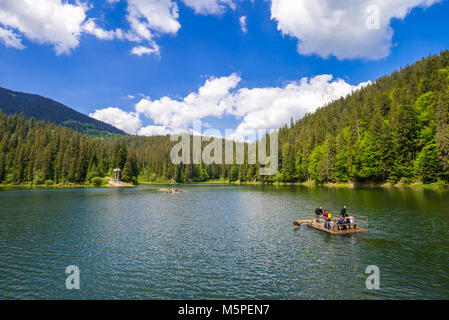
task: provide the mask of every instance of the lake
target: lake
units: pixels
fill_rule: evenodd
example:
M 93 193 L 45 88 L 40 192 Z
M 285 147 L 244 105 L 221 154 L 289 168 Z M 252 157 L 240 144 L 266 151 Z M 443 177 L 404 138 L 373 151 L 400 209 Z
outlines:
M 156 191 L 159 186 L 141 186 L 134 188 L 105 188 L 9 190 L 0 191 L 0 299 L 305 299 L 449 299 L 449 191 L 411 190 L 406 188 L 372 189 L 328 188 L 324 187 L 199 184 L 182 186 L 183 194 L 169 194 Z M 292 225 L 293 220 L 311 218 L 315 208 L 321 206 L 336 213 L 346 203 L 349 212 L 369 217 L 370 232 L 348 235 L 332 235 L 303 226 L 299 229 Z M 80 290 L 69 290 L 65 288 L 66 268 L 71 264 L 80 268 Z M 367 290 L 365 268 L 374 264 L 380 269 L 380 290 Z

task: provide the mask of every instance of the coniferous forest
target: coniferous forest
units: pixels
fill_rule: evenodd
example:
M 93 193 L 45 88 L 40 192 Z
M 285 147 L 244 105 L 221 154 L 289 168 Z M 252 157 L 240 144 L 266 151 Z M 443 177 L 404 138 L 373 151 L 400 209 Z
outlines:
M 415 182 L 448 184 L 449 177 L 449 50 L 433 55 L 382 78 L 360 90 L 325 106 L 299 120 L 279 129 L 279 170 L 276 176 L 259 176 L 259 165 L 249 164 L 238 165 L 204 164 L 173 165 L 169 158 L 171 148 L 177 142 L 171 142 L 169 136 L 148 137 L 121 135 L 106 137 L 88 136 L 59 125 L 27 118 L 23 115 L 7 115 L 0 112 L 0 184 L 88 184 L 97 181 L 99 177 L 111 176 L 114 168 L 122 168 L 122 180 L 130 182 L 199 182 L 215 179 L 225 179 L 230 181 L 271 183 L 275 182 L 294 183 L 312 180 L 318 183 L 345 183 L 349 182 L 368 183 L 408 183 Z

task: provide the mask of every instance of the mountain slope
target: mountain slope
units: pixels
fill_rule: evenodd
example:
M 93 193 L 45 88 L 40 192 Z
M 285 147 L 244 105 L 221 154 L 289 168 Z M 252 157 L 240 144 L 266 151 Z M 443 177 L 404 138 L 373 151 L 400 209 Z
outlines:
M 62 104 L 53 100 L 38 95 L 19 92 L 6 89 L 0 87 L 0 110 L 4 113 L 8 114 L 23 113 L 28 118 L 32 117 L 38 120 L 43 120 L 66 126 L 72 129 L 85 134 L 95 136 L 104 136 L 126 134 L 121 130 L 116 128 L 108 124 L 89 117 Z
M 281 156 L 281 172 L 278 179 L 287 182 L 303 181 L 310 179 L 321 183 L 332 182 L 419 182 L 428 183 L 449 181 L 449 51 L 445 50 L 438 55 L 432 55 L 400 70 L 379 79 L 374 83 L 346 97 L 333 102 L 287 127 L 282 127 L 279 133 Z

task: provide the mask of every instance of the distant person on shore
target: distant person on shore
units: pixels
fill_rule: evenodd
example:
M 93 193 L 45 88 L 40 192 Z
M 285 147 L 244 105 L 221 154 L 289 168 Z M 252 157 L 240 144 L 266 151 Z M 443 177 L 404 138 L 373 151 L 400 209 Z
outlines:
M 327 211 L 326 210 L 323 214 L 323 216 L 325 220 L 324 226 L 325 228 L 330 230 L 331 229 L 330 225 L 331 213 L 330 213 Z
M 341 210 L 340 212 L 340 216 L 344 218 L 347 216 L 346 212 L 347 208 L 346 204 Z

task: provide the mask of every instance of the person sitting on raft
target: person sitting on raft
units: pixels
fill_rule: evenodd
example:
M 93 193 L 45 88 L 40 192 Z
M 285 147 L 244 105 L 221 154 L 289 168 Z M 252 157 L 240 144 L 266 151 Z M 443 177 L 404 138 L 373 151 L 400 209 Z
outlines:
M 323 211 L 322 207 L 318 207 L 320 208 L 316 208 L 315 211 L 316 217 L 316 221 L 319 222 L 319 218 L 323 215 Z
M 323 214 L 324 220 L 325 218 L 324 228 L 331 230 L 329 229 L 331 229 L 330 224 L 330 219 L 332 218 L 331 213 L 330 213 L 327 211 L 326 210 Z
M 349 228 L 351 228 L 351 225 L 354 225 L 355 221 L 354 220 L 354 216 L 350 215 L 351 216 L 347 217 L 346 222 L 347 223 Z
M 337 223 L 337 225 L 341 226 L 342 231 L 343 230 L 346 230 L 347 229 L 346 224 L 346 222 L 344 218 L 340 218 Z

